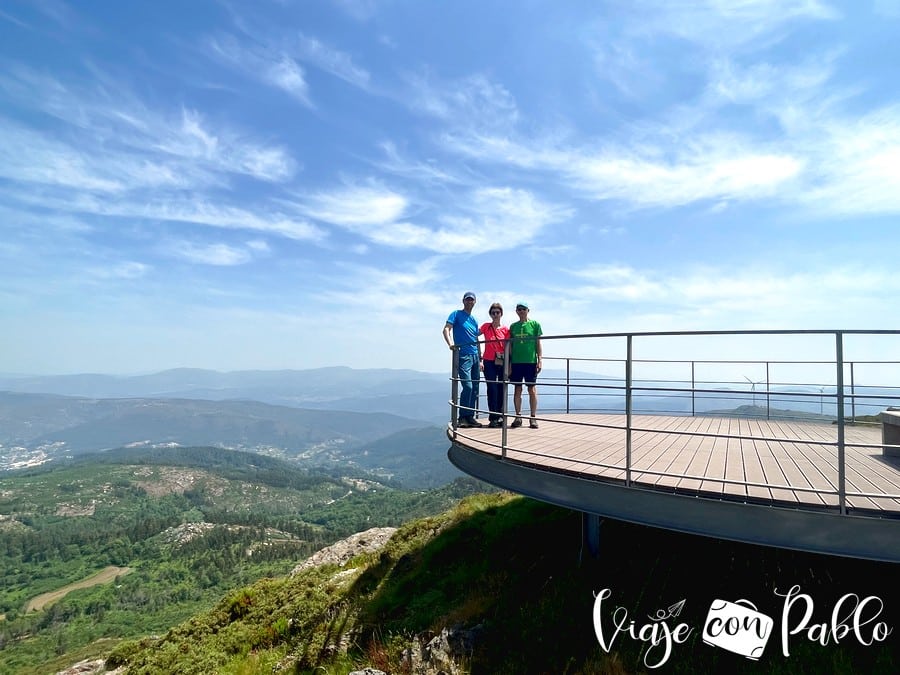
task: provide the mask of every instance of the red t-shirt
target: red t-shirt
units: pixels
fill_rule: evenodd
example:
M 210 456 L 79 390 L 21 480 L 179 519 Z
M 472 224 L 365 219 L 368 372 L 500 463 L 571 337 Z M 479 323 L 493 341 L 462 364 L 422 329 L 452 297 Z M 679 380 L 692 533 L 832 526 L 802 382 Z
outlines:
M 493 362 L 496 352 L 502 353 L 505 347 L 505 343 L 509 338 L 509 327 L 501 326 L 495 330 L 493 326 L 492 322 L 486 322 L 479 329 L 480 334 L 484 335 L 486 339 L 484 347 L 483 359 Z

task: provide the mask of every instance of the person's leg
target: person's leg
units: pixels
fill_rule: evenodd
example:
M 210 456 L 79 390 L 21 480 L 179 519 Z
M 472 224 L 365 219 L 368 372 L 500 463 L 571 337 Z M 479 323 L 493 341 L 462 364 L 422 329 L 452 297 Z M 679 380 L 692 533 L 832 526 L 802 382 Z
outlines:
M 538 397 L 536 386 L 536 378 L 537 376 L 536 363 L 532 368 L 529 374 L 529 380 L 533 383 L 528 386 L 528 390 L 531 420 L 530 421 L 530 428 L 538 428 L 538 424 L 535 418 L 537 413 Z
M 472 362 L 477 368 L 477 355 L 467 354 L 459 354 L 459 360 L 458 375 L 460 382 L 460 392 L 459 403 L 460 407 L 458 416 L 460 420 L 470 420 L 474 419 L 474 409 L 476 402 L 473 398 L 473 394 L 477 396 L 477 390 L 474 388 L 472 378 Z
M 473 356 L 471 368 L 471 377 L 473 389 L 472 394 L 472 407 L 476 409 L 472 414 L 474 420 L 478 415 L 477 411 L 479 404 L 479 397 L 481 366 L 481 360 L 477 354 Z
M 501 384 L 499 383 L 501 368 L 492 362 L 488 360 L 484 362 L 484 373 L 486 382 L 488 407 L 490 412 L 489 419 L 490 422 L 495 422 L 501 419 L 502 406 L 501 393 Z
M 513 363 L 511 366 L 510 381 L 514 383 L 514 392 L 513 399 L 516 416 L 509 427 L 520 427 L 522 424 L 521 416 L 522 394 L 523 379 L 522 372 L 522 364 L 517 364 Z

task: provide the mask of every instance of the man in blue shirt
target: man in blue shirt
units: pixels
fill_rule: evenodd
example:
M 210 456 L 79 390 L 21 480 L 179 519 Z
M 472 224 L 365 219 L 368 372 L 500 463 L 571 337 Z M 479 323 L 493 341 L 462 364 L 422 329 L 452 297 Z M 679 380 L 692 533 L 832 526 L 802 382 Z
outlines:
M 443 330 L 444 339 L 451 351 L 457 346 L 459 353 L 458 376 L 461 386 L 457 427 L 479 427 L 484 426 L 474 418 L 478 402 L 481 360 L 480 344 L 478 340 L 479 327 L 471 313 L 477 300 L 474 292 L 468 291 L 463 295 L 463 309 L 454 310 L 449 316 Z

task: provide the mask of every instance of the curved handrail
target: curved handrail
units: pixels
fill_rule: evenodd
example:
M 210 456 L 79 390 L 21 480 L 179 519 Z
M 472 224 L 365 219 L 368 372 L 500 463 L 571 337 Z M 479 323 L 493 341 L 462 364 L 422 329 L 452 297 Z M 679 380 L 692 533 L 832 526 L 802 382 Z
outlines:
M 875 493 L 847 490 L 845 449 L 872 447 L 900 448 L 896 445 L 851 443 L 845 437 L 847 418 L 845 407 L 850 404 L 850 420 L 857 420 L 856 405 L 873 407 L 892 402 L 900 404 L 900 387 L 857 383 L 854 371 L 857 365 L 883 365 L 900 366 L 900 361 L 873 361 L 869 355 L 855 360 L 844 359 L 844 337 L 849 336 L 900 336 L 900 330 L 885 329 L 869 330 L 862 329 L 832 330 L 821 329 L 777 330 L 668 331 L 599 333 L 541 336 L 540 340 L 561 343 L 567 340 L 594 340 L 625 339 L 625 354 L 619 358 L 574 356 L 544 356 L 544 361 L 565 361 L 565 376 L 538 380 L 542 390 L 564 389 L 566 400 L 565 413 L 572 413 L 571 397 L 590 393 L 625 399 L 619 411 L 625 418 L 623 425 L 574 420 L 577 414 L 554 420 L 569 425 L 616 429 L 626 432 L 624 465 L 563 458 L 584 465 L 625 472 L 625 485 L 634 486 L 634 476 L 652 476 L 776 490 L 787 490 L 837 496 L 840 513 L 847 514 L 847 496 L 874 499 L 900 499 L 900 494 Z M 662 433 L 685 436 L 736 439 L 744 441 L 777 442 L 834 447 L 837 452 L 837 486 L 832 490 L 801 486 L 659 471 L 633 466 L 631 454 L 632 436 L 636 433 Z M 691 398 L 691 410 L 677 413 L 697 416 L 697 399 L 717 400 L 752 400 L 755 409 L 757 399 L 765 401 L 765 418 L 772 417 L 772 400 L 783 400 L 788 393 L 794 400 L 818 402 L 822 414 L 825 400 L 836 410 L 832 417 L 837 431 L 836 440 L 718 433 L 651 428 L 634 424 L 635 402 L 640 396 L 661 395 L 671 398 Z M 633 358 L 635 340 L 666 337 L 816 336 L 834 337 L 834 359 L 686 359 L 668 358 L 663 359 Z M 732 380 L 696 380 L 696 365 L 717 366 L 749 364 L 766 365 L 766 379 L 755 382 L 746 377 L 751 390 L 727 387 L 743 383 Z M 833 366 L 834 380 L 826 383 L 792 383 L 772 382 L 770 375 L 771 366 Z M 690 365 L 691 380 L 633 378 L 634 365 L 679 364 Z M 572 378 L 572 362 L 622 365 L 625 376 L 611 377 L 594 373 L 589 384 Z M 502 459 L 507 459 L 508 451 L 552 458 L 551 454 L 510 447 L 507 434 L 508 412 L 506 404 L 509 383 L 507 374 L 502 384 L 507 389 L 502 414 L 502 431 L 500 444 L 479 439 L 480 443 L 498 448 Z M 457 346 L 453 351 L 450 433 L 467 438 L 457 428 L 458 404 L 458 350 Z M 820 391 L 798 391 L 797 387 L 818 387 Z M 845 372 L 849 368 L 849 391 L 845 381 Z M 576 412 L 588 412 L 592 409 L 575 409 Z M 789 385 L 796 390 L 778 389 Z M 485 412 L 476 406 L 474 412 Z

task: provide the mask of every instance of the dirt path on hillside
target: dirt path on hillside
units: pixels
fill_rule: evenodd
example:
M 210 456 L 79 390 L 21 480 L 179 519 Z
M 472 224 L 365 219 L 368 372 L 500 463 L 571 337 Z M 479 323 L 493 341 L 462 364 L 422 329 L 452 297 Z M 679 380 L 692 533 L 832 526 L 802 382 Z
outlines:
M 29 601 L 26 607 L 26 612 L 38 611 L 67 595 L 71 591 L 111 582 L 118 576 L 129 573 L 132 569 L 125 567 L 110 566 L 93 575 L 82 580 L 68 585 L 55 591 L 49 592 L 36 597 Z

